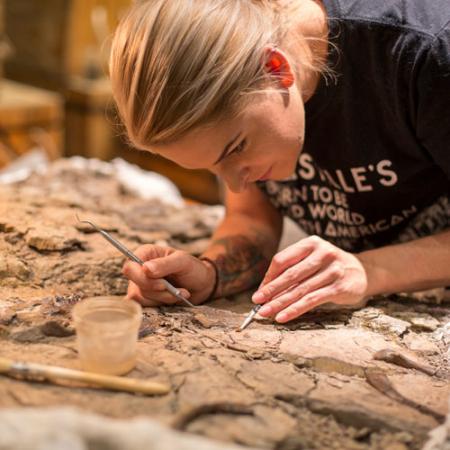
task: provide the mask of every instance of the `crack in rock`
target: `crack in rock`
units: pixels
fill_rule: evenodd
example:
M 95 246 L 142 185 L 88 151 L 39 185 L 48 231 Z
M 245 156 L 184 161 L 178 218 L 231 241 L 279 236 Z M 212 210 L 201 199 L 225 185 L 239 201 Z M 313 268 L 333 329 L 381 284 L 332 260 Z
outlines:
M 446 416 L 422 404 L 420 404 L 412 400 L 405 397 L 396 390 L 390 382 L 388 377 L 384 373 L 373 370 L 366 370 L 366 378 L 369 384 L 382 393 L 393 400 L 417 410 L 424 414 L 431 416 L 439 422 L 443 422 Z
M 185 430 L 188 426 L 191 423 L 202 416 L 216 414 L 246 415 L 254 415 L 253 409 L 247 405 L 228 403 L 219 403 L 205 404 L 195 407 L 194 407 L 186 412 L 180 414 L 173 422 L 172 427 L 177 430 Z

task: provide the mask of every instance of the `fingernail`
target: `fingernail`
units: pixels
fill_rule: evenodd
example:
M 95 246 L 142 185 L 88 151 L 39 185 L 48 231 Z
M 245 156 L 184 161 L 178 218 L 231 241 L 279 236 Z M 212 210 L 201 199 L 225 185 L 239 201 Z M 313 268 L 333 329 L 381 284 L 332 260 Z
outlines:
M 151 262 L 147 262 L 143 265 L 148 269 L 149 272 L 154 272 L 156 269 L 155 265 L 153 265 L 155 264 Z
M 257 292 L 253 294 L 252 299 L 253 302 L 260 302 L 265 299 L 263 298 L 265 297 L 263 293 L 261 292 Z
M 282 323 L 288 320 L 288 314 L 284 313 L 281 313 L 277 315 L 275 319 L 276 321 Z
M 271 306 L 267 305 L 264 305 L 258 312 L 258 314 L 262 316 L 268 316 L 272 315 L 272 310 Z

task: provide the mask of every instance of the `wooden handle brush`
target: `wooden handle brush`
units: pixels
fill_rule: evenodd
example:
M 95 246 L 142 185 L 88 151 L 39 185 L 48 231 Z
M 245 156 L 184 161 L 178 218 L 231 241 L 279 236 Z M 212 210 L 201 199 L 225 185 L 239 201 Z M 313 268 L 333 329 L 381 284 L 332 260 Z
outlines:
M 14 361 L 0 357 L 0 372 L 14 377 L 19 376 L 26 378 L 33 377 L 41 377 L 53 383 L 57 383 L 58 380 L 69 380 L 76 381 L 103 388 L 149 395 L 162 395 L 166 394 L 170 391 L 170 387 L 164 384 L 145 380 L 128 378 L 88 372 L 60 367 L 39 364 Z

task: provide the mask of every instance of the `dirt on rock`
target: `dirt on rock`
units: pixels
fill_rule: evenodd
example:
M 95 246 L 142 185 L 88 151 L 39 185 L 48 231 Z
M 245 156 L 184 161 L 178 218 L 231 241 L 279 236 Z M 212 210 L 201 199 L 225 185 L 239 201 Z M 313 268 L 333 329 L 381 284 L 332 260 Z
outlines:
M 129 377 L 148 378 L 169 383 L 172 389 L 167 396 L 149 397 L 89 388 L 78 385 L 61 386 L 0 377 L 0 407 L 71 405 L 111 417 L 124 418 L 147 416 L 185 432 L 200 434 L 214 439 L 258 448 L 280 450 L 303 449 L 420 449 L 427 436 L 427 432 L 445 419 L 450 392 L 449 337 L 450 304 L 431 295 L 424 302 L 405 295 L 375 298 L 361 310 L 326 309 L 312 312 L 289 324 L 281 325 L 259 318 L 242 333 L 236 331 L 251 306 L 250 292 L 193 308 L 177 306 L 145 309 L 139 336 L 137 365 Z M 108 230 L 132 250 L 144 243 L 167 245 L 201 254 L 219 218 L 216 208 L 194 206 L 178 209 L 155 200 L 143 200 L 127 191 L 114 175 L 75 167 L 66 159 L 53 164 L 46 173 L 34 175 L 24 182 L 0 187 L 0 346 L 2 356 L 13 359 L 79 368 L 71 311 L 74 304 L 87 296 L 124 296 L 127 283 L 120 270 L 125 259 L 97 233 L 77 222 L 76 214 Z

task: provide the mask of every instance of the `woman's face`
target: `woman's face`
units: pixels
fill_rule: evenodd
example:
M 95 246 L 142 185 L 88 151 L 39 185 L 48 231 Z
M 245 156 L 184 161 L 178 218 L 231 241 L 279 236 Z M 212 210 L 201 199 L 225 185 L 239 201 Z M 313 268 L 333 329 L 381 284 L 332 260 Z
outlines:
M 149 150 L 162 156 L 188 169 L 206 169 L 220 176 L 233 192 L 243 192 L 248 184 L 260 180 L 279 180 L 287 178 L 293 174 L 299 154 L 303 146 L 305 125 L 304 120 L 304 106 L 298 88 L 294 85 L 284 92 L 272 92 L 254 96 L 256 100 L 246 107 L 240 116 L 213 126 L 196 130 L 188 133 L 182 138 L 170 144 L 150 148 Z

